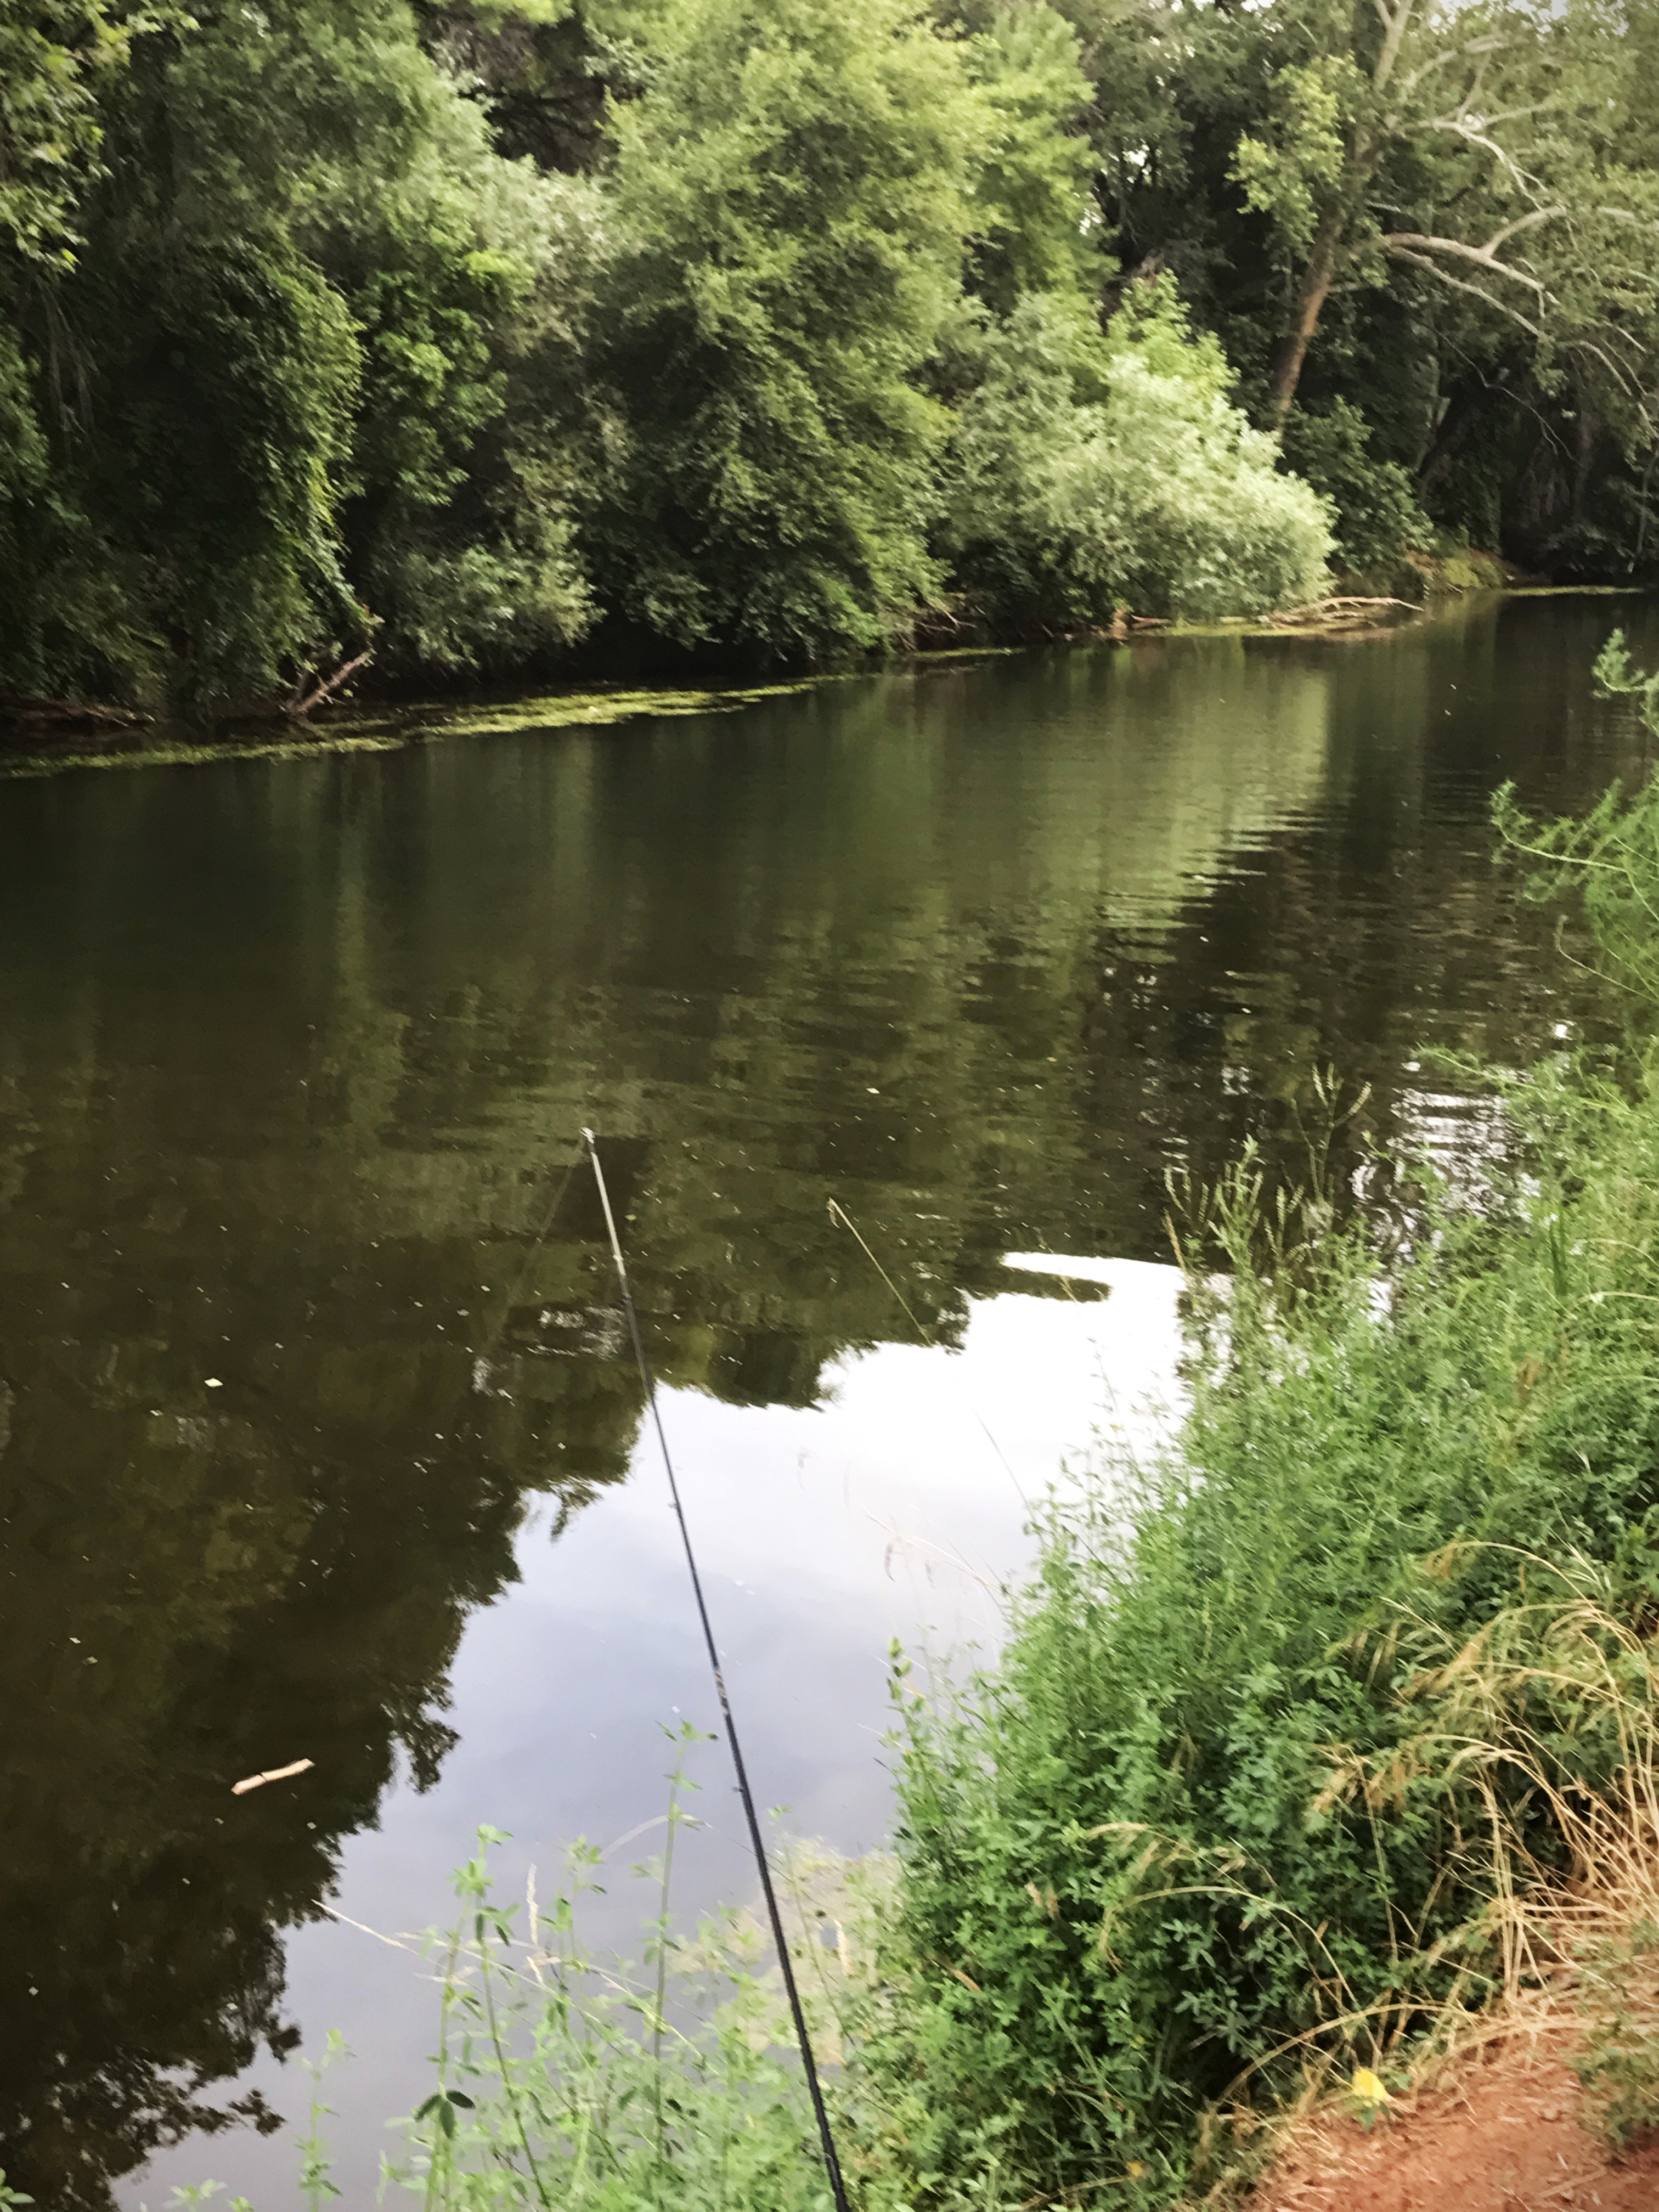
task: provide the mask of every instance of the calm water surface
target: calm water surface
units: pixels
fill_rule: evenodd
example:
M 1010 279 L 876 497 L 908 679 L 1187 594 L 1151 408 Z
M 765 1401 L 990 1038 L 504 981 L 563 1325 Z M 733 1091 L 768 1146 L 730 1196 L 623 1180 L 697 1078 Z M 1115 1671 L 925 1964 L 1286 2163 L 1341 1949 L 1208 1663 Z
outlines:
M 1165 1170 L 1215 1170 L 1251 1132 L 1283 1155 L 1322 1066 L 1373 1085 L 1367 1129 L 1452 1152 L 1480 1139 L 1480 1115 L 1419 1066 L 1436 1042 L 1519 1061 L 1594 1015 L 1580 978 L 1489 858 L 1488 798 L 1507 777 L 1536 805 L 1571 806 L 1647 758 L 1633 715 L 1590 698 L 1589 662 L 1618 618 L 1659 654 L 1659 620 L 1631 602 L 1491 603 L 1383 641 L 1156 641 L 854 681 L 721 717 L 424 744 L 391 755 L 66 776 L 0 787 L 0 2164 L 50 2208 L 161 2205 L 176 2181 L 220 2175 L 270 2211 L 295 2203 L 291 2150 L 245 2117 L 256 2096 L 287 2123 L 305 2102 L 291 2050 L 338 2026 L 360 2055 L 331 2087 L 347 2203 L 368 2203 L 386 2119 L 410 2101 L 434 2009 L 408 1957 L 321 1909 L 393 1934 L 434 1920 L 478 1820 L 509 1828 L 508 1880 L 580 1832 L 605 1844 L 661 1809 L 665 1723 L 710 1717 L 687 1598 L 585 1180 L 563 1181 L 580 1124 L 595 1126 L 617 1193 L 762 1794 L 845 1850 L 878 1844 L 888 1814 L 880 1739 L 886 1638 L 993 1637 L 995 1583 L 1022 1559 L 1022 1503 L 1102 1421 L 1133 1429 L 1170 1385 L 1174 1298 L 1161 1223 Z M 724 1769 L 708 1754 L 684 1911 L 747 1887 Z M 1080 1304 L 1003 1261 L 1038 1248 L 1119 1261 L 1109 1299 Z M 943 1348 L 924 1349 L 825 1201 L 853 1216 Z M 595 1932 L 618 1941 L 645 1911 L 624 1871 L 650 1837 L 621 1848 Z M 303 1780 L 233 1799 L 231 1780 L 304 1755 Z

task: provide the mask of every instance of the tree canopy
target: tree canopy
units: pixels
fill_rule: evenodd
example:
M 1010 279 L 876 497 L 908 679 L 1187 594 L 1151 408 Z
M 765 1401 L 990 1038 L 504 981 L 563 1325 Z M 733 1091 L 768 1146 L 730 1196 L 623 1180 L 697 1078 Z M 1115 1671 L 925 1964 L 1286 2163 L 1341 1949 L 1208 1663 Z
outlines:
M 210 718 L 314 702 L 369 660 L 382 681 L 507 678 L 685 651 L 799 665 L 921 635 L 1047 636 L 1110 622 L 1115 610 L 1238 616 L 1316 592 L 1328 568 L 1387 577 L 1404 552 L 1473 540 L 1549 574 L 1622 579 L 1650 573 L 1659 287 L 1659 143 L 1641 87 L 1659 40 L 1652 1 L 1268 0 L 1254 9 L 1147 0 L 378 0 L 3 1 L 0 42 L 0 693 L 111 700 Z

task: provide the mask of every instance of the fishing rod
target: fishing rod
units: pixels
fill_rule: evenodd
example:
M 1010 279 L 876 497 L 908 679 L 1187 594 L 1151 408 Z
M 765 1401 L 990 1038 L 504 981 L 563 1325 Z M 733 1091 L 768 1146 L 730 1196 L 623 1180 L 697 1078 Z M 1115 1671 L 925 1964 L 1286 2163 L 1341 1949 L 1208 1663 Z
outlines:
M 744 1759 L 712 1620 L 659 1406 L 655 1380 L 642 1341 L 620 1238 L 593 1133 L 585 1127 L 581 1133 L 595 1179 L 634 1352 L 666 1474 L 707 1653 L 713 1674 L 734 1771 L 817 2124 L 822 2154 L 836 2212 L 849 2212 L 848 2200 L 773 1881 L 763 1837 Z

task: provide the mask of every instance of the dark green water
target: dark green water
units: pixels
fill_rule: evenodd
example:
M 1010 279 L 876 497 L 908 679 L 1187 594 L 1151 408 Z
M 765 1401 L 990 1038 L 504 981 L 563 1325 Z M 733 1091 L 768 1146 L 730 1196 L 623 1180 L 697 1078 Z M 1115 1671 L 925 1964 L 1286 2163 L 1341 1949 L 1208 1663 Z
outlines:
M 1490 792 L 1510 776 L 1534 805 L 1571 806 L 1647 757 L 1632 715 L 1591 701 L 1589 664 L 1616 618 L 1659 642 L 1644 611 L 1597 599 L 1488 605 L 1383 641 L 1174 641 L 840 684 L 722 717 L 419 745 L 391 755 L 94 774 L 0 788 L 0 1522 L 7 1601 L 0 1639 L 0 2164 L 52 2208 L 160 2202 L 173 2178 L 287 2172 L 240 2130 L 210 2143 L 188 2131 L 254 2087 L 292 2109 L 269 2050 L 346 2015 L 360 2049 L 377 2033 L 346 1933 L 313 1923 L 334 1887 L 435 1917 L 468 1820 L 496 1818 L 560 1729 L 570 1738 L 526 1818 L 595 1829 L 656 1790 L 649 1735 L 690 1662 L 656 1658 L 651 1605 L 609 1643 L 599 1559 L 631 1576 L 619 1506 L 640 1418 L 586 1184 L 572 1182 L 534 1250 L 580 1123 L 596 1127 L 621 1194 L 660 1370 L 743 1481 L 781 1483 L 803 1435 L 836 1437 L 825 1370 L 906 1332 L 884 1287 L 826 1212 L 838 1199 L 950 1342 L 1011 1288 L 1003 1255 L 1031 1248 L 1158 1261 L 1166 1168 L 1214 1171 L 1252 1131 L 1282 1152 L 1322 1066 L 1373 1085 L 1369 1129 L 1453 1152 L 1484 1123 L 1414 1066 L 1427 1042 L 1522 1061 L 1585 1015 L 1582 983 L 1488 858 Z M 875 1840 L 883 1788 L 870 1737 L 882 1652 L 834 1662 L 835 1604 L 806 1616 L 778 1596 L 755 1666 L 799 1665 L 820 1706 L 757 1705 L 756 1756 L 838 1841 Z M 408 2041 L 343 2108 L 348 2133 L 398 2108 Z M 316 1761 L 302 1788 L 230 1800 L 228 1781 L 302 1753 Z M 526 1664 L 508 1625 L 533 1609 L 563 1656 Z

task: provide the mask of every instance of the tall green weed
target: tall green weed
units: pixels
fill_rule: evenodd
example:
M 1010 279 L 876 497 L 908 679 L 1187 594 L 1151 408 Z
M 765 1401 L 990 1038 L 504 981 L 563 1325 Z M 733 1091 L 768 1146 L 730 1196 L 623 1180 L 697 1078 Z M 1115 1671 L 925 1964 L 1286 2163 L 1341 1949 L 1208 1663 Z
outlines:
M 765 1937 L 744 1913 L 726 1913 L 689 1942 L 672 1934 L 672 1870 L 678 1832 L 694 1821 L 686 1804 L 684 1756 L 699 1733 L 687 1725 L 678 1730 L 661 1856 L 634 1869 L 657 1893 L 637 1966 L 594 1954 L 582 1939 L 582 1897 L 598 1887 L 602 1854 L 580 1843 L 568 1853 L 564 1882 L 551 1898 L 538 1895 L 532 1869 L 522 1899 L 502 1896 L 492 1856 L 506 1836 L 480 1827 L 477 1852 L 454 1875 L 459 1914 L 448 1927 L 410 1942 L 436 1988 L 436 2044 L 428 2091 L 399 2124 L 400 2150 L 382 2160 L 381 2201 L 420 2203 L 428 2212 L 830 2212 L 830 2191 L 775 1972 L 765 1972 Z M 313 2212 L 340 2198 L 328 2141 L 323 2075 L 350 2054 L 333 2034 L 313 2075 L 307 2131 L 296 2139 L 301 2200 Z M 822 1918 L 822 1869 L 799 1853 L 783 1852 L 777 1869 L 805 1958 Z M 817 2048 L 836 2051 L 832 1998 L 846 1980 L 838 1959 L 834 1974 L 802 1975 Z M 176 2205 L 203 2203 L 221 2192 L 213 2182 L 173 2194 Z
M 445 2212 L 483 2212 L 483 2207 L 561 2207 L 567 2212 L 717 2212 L 763 2205 L 781 2212 L 828 2212 L 830 2189 L 817 2157 L 799 2072 L 732 2007 L 743 1978 L 717 1966 L 689 2005 L 670 2003 L 666 1924 L 652 1929 L 646 1976 L 636 1979 L 585 1954 L 577 1939 L 577 1899 L 592 1875 L 590 1854 L 574 1854 L 568 1887 L 549 1907 L 504 1905 L 492 1889 L 487 1847 L 501 1838 L 484 1829 L 480 1852 L 457 1877 L 463 1915 L 436 1949 L 441 1996 L 435 2085 L 407 2124 L 404 2155 L 386 2163 L 386 2181 Z

